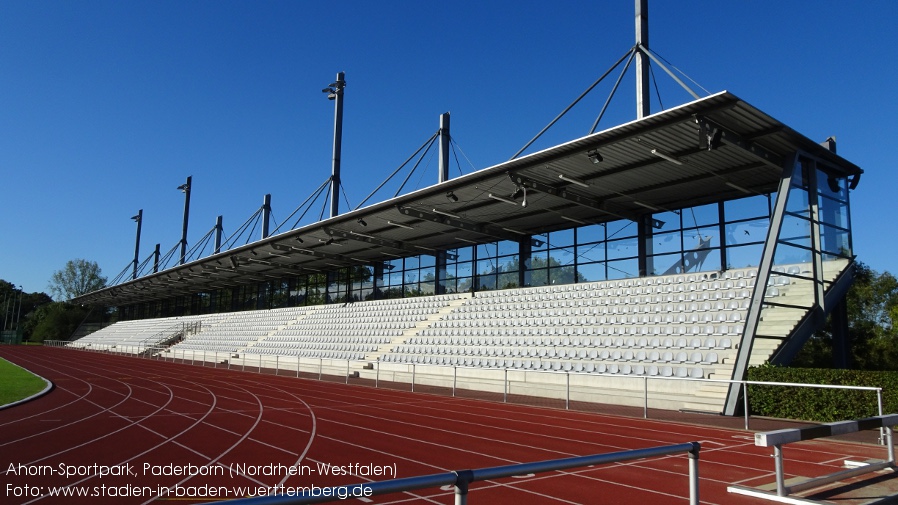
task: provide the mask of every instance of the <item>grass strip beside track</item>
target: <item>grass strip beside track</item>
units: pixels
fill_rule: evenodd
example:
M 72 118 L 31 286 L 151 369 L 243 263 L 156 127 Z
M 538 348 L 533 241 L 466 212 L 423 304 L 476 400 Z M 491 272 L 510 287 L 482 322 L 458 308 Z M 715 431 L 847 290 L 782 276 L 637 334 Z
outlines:
M 41 391 L 46 387 L 46 383 L 43 379 L 20 367 L 0 358 L 0 406 L 15 402 L 31 396 Z

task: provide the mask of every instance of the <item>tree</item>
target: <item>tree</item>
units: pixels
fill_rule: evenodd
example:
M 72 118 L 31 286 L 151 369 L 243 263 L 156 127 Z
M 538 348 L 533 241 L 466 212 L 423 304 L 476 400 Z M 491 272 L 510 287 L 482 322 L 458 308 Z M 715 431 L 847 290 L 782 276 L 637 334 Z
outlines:
M 847 293 L 846 299 L 849 324 L 848 336 L 852 349 L 853 368 L 872 370 L 898 370 L 898 280 L 889 272 L 879 273 L 874 271 L 868 266 L 859 262 L 856 267 L 855 281 Z M 832 334 L 831 323 L 827 321 L 826 327 L 810 338 L 793 362 L 791 366 L 822 368 L 832 368 Z
M 107 279 L 101 275 L 101 271 L 96 262 L 89 261 L 82 259 L 69 260 L 63 269 L 53 273 L 49 286 L 51 293 L 55 299 L 61 299 L 68 301 L 76 297 L 101 289 L 105 287 Z
M 80 307 L 61 302 L 53 302 L 37 308 L 32 319 L 34 323 L 30 340 L 34 342 L 41 342 L 45 340 L 68 340 L 88 314 L 90 309 L 84 307 Z

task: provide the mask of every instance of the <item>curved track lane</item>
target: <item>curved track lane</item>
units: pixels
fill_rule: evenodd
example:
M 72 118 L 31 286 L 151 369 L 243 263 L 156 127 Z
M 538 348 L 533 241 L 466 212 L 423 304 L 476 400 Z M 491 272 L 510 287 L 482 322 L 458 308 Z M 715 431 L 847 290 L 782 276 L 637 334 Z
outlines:
M 11 504 L 197 502 L 245 496 L 261 487 L 325 486 L 391 478 L 367 474 L 369 469 L 395 470 L 399 477 L 633 449 L 698 440 L 704 442 L 701 455 L 702 503 L 755 504 L 753 499 L 726 494 L 726 485 L 738 482 L 753 486 L 773 480 L 770 452 L 752 445 L 750 434 L 739 431 L 395 391 L 53 348 L 0 347 L 0 355 L 55 382 L 57 388 L 46 396 L 0 412 L 0 501 Z M 471 488 L 471 503 L 507 504 L 686 503 L 688 491 L 686 455 L 577 469 L 476 484 Z M 881 448 L 840 444 L 804 444 L 790 449 L 787 470 L 800 475 L 821 475 L 836 470 L 848 454 L 863 459 L 880 456 Z M 454 503 L 451 489 L 432 489 L 375 498 L 375 503 Z M 130 471 L 123 475 L 97 475 L 98 465 Z M 95 496 L 77 498 L 52 496 L 51 492 L 87 493 Z M 333 475 L 353 468 L 362 471 L 359 475 Z M 176 474 L 175 469 L 192 469 L 199 474 Z M 59 469 L 76 470 L 77 475 L 59 475 Z

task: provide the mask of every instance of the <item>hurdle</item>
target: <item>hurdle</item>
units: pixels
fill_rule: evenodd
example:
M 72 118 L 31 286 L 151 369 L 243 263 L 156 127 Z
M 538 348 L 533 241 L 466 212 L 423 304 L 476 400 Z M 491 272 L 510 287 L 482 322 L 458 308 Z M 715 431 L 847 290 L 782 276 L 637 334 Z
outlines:
M 747 495 L 785 503 L 807 503 L 804 501 L 789 499 L 787 495 L 818 487 L 840 480 L 888 468 L 895 468 L 895 457 L 891 427 L 898 424 L 898 414 L 892 414 L 799 428 L 777 430 L 755 434 L 755 445 L 762 447 L 774 447 L 776 482 L 776 495 L 766 491 L 740 486 L 728 486 L 728 492 Z M 784 475 L 784 467 L 782 446 L 789 443 L 841 435 L 869 429 L 884 429 L 887 449 L 887 460 L 868 464 L 786 485 Z
M 468 470 L 459 470 L 437 474 L 340 486 L 317 488 L 313 487 L 297 488 L 298 494 L 274 494 L 213 503 L 232 505 L 302 505 L 342 501 L 348 498 L 357 498 L 370 501 L 367 497 L 444 486 L 454 486 L 454 505 L 468 505 L 469 485 L 474 482 L 486 481 L 517 476 L 631 461 L 647 458 L 670 456 L 684 453 L 688 455 L 689 505 L 699 505 L 699 455 L 701 447 L 700 442 L 688 442 L 679 444 L 542 461 Z M 279 486 L 282 493 L 285 487 Z

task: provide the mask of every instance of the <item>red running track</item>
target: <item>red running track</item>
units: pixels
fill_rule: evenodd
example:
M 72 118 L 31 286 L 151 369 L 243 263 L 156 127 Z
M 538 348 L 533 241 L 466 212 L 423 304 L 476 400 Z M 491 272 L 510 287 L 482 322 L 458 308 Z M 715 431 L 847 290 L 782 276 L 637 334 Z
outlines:
M 242 372 L 56 348 L 19 346 L 0 348 L 0 356 L 55 382 L 55 389 L 43 397 L 0 412 L 0 503 L 134 503 L 173 501 L 195 503 L 243 497 L 260 487 L 331 486 L 391 478 L 390 469 L 402 477 L 701 441 L 700 484 L 702 504 L 757 504 L 758 500 L 725 492 L 728 484 L 757 485 L 773 482 L 773 462 L 769 449 L 754 447 L 750 432 L 440 396 Z M 688 503 L 688 462 L 686 454 L 472 484 L 469 499 L 471 504 L 501 504 Z M 865 459 L 882 456 L 879 447 L 816 441 L 787 447 L 787 475 L 817 476 L 837 471 L 846 457 Z M 453 504 L 452 489 L 430 489 L 361 500 L 376 503 Z M 385 470 L 385 476 L 323 475 L 324 464 L 350 469 L 357 463 L 362 471 Z M 217 475 L 153 475 L 192 468 Z M 89 493 L 89 497 L 59 497 L 58 493 Z M 289 475 L 289 467 L 304 470 L 307 475 Z M 218 493 L 217 497 L 196 498 L 197 493 Z

